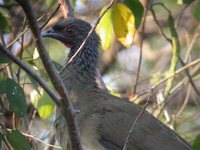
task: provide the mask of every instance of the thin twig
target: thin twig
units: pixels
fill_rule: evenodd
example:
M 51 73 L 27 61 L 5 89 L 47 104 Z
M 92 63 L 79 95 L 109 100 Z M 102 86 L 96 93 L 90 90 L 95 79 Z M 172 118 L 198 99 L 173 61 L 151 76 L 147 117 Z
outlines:
M 71 65 L 71 63 L 77 56 L 79 52 L 80 54 L 80 52 L 85 44 L 89 37 L 96 28 L 102 18 L 107 11 L 113 6 L 116 1 L 117 0 L 112 0 L 105 10 L 103 12 L 99 17 L 95 24 L 94 25 L 91 29 L 82 43 L 79 48 L 76 52 L 65 65 L 61 70 L 60 72 L 61 74 L 70 63 Z
M 50 145 L 55 145 L 56 139 L 55 138 L 55 134 L 53 134 L 50 138 L 48 143 L 52 144 Z M 44 149 L 45 150 L 53 150 L 53 147 L 52 147 L 48 145 L 46 145 Z
M 179 16 L 177 20 L 176 27 L 179 27 L 180 21 L 182 18 L 185 11 L 195 0 L 192 0 L 190 1 L 185 5 L 181 11 Z
M 145 27 L 146 19 L 149 8 L 149 3 L 151 2 L 147 1 L 146 2 L 144 17 L 141 31 L 141 37 L 139 47 L 140 47 L 139 60 L 137 70 L 136 79 L 135 84 L 133 88 L 133 95 L 135 95 L 137 90 L 137 87 L 139 80 L 141 66 L 143 51 L 143 39 Z
M 40 28 L 41 29 L 43 29 L 48 23 L 55 15 L 59 9 L 60 8 L 60 4 L 58 4 L 57 8 L 55 10 L 52 14 L 47 20 Z
M 152 95 L 151 94 L 148 98 L 148 99 L 145 104 L 144 106 L 135 119 L 129 132 L 128 136 L 126 138 L 123 148 L 123 150 L 127 150 L 127 147 L 129 143 L 129 140 L 131 136 L 133 133 L 134 129 L 137 124 L 138 121 L 142 115 L 145 111 L 148 105 Z
M 10 48 L 21 36 L 27 32 L 29 28 L 27 26 L 16 38 L 7 45 L 7 48 Z
M 172 40 L 166 36 L 166 35 L 163 30 L 163 29 L 160 24 L 159 21 L 158 21 L 153 8 L 154 4 L 152 4 L 150 8 L 151 12 L 152 12 L 153 18 L 158 27 L 160 31 L 161 35 L 163 35 L 164 38 L 171 44 L 172 44 Z
M 185 56 L 184 60 L 185 64 L 188 60 L 189 58 L 189 56 L 193 48 L 195 43 L 200 36 L 200 32 L 196 32 L 194 36 L 193 37 L 192 41 L 191 41 Z
M 192 76 L 190 74 L 189 69 L 186 69 L 185 72 L 188 78 L 191 85 L 199 98 L 200 100 L 200 92 L 193 81 Z M 179 60 L 182 66 L 185 66 L 185 64 L 181 57 L 179 55 Z
M 200 58 L 198 59 L 197 59 L 193 61 L 190 63 L 189 63 L 183 67 L 177 70 L 173 73 L 169 74 L 168 76 L 161 80 L 156 84 L 151 87 L 150 89 L 143 92 L 137 95 L 130 100 L 133 101 L 140 97 L 144 95 L 152 92 L 165 82 L 170 78 L 174 77 L 175 76 L 176 76 L 192 66 L 197 64 L 200 63 Z
M 188 86 L 187 93 L 184 101 L 178 112 L 175 114 L 174 113 L 174 118 L 176 118 L 180 116 L 184 110 L 187 105 L 187 103 L 188 103 L 191 92 L 191 86 Z
M 57 149 L 61 149 L 61 147 L 59 146 L 54 145 L 47 143 L 40 139 L 35 136 L 24 133 L 20 132 L 25 136 L 31 138 L 40 142 L 44 144 L 49 146 L 50 147 L 56 148 Z
M 74 17 L 74 15 L 72 7 L 69 0 L 65 0 L 66 6 L 66 16 L 67 18 L 72 17 Z
M 61 7 L 61 12 L 63 17 L 65 18 L 69 17 L 66 15 L 68 14 L 67 11 L 66 6 L 65 8 L 64 0 L 58 0 L 58 3 Z
M 20 40 L 18 39 L 28 31 L 29 27 L 27 26 L 28 27 L 24 28 L 24 30 L 13 40 L 7 45 L 7 48 L 11 47 L 17 40 Z M 48 23 L 55 15 L 58 10 L 58 9 L 60 6 L 59 4 L 55 10 L 49 18 L 40 28 L 43 29 Z M 37 19 L 37 21 L 40 21 L 46 14 L 45 15 Z

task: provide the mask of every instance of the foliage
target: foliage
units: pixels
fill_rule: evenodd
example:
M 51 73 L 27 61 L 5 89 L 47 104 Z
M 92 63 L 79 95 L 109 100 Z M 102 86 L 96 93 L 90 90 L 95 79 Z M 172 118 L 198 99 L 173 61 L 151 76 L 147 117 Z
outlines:
M 193 150 L 199 150 L 200 148 L 200 135 L 198 135 L 194 141 L 193 144 Z
M 26 101 L 23 89 L 14 81 L 13 80 L 6 77 L 2 77 L 0 81 L 0 94 L 4 94 L 5 93 L 10 106 L 10 110 L 14 112 L 18 117 L 23 117 L 26 113 L 27 106 L 26 105 Z
M 29 144 L 28 144 L 27 140 L 19 131 L 15 130 L 13 130 L 9 131 L 6 135 L 6 137 L 8 141 L 15 150 L 23 150 L 21 149 L 25 150 L 29 150 L 31 149 Z
M 122 45 L 126 47 L 130 47 L 133 43 L 133 40 L 136 28 L 138 28 L 141 22 L 142 17 L 143 13 L 143 9 L 142 5 L 139 1 L 135 0 L 133 1 L 127 0 L 123 3 L 117 3 L 109 10 L 107 12 L 103 17 L 98 25 L 98 33 L 102 42 L 102 47 L 104 50 L 108 50 L 112 44 L 113 42 L 113 36 L 115 35 Z M 106 7 L 104 7 L 101 12 L 100 15 L 104 10 L 105 12 Z

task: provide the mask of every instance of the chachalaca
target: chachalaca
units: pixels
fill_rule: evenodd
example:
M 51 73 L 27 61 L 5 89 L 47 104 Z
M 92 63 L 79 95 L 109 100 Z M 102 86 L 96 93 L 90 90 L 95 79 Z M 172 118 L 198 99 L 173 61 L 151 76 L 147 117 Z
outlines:
M 80 52 L 75 58 L 64 70 L 60 75 L 70 95 L 72 101 L 76 110 L 80 110 L 76 117 L 80 131 L 81 142 L 84 150 L 122 150 L 124 143 L 133 123 L 140 112 L 143 109 L 137 105 L 112 95 L 106 90 L 102 88 L 97 79 L 98 79 L 96 68 L 98 61 L 98 51 L 100 47 L 100 41 L 96 33 L 94 31 L 88 39 Z M 128 150 L 192 150 L 191 146 L 186 142 L 176 133 L 146 111 L 145 111 L 139 119 L 130 138 L 128 146 Z M 72 19 L 62 20 L 51 28 L 42 33 L 43 37 L 48 37 L 56 39 L 62 42 L 66 47 L 70 48 L 68 56 L 68 60 L 73 56 L 87 35 L 91 28 L 90 24 L 80 19 L 70 18 Z M 70 149 L 70 145 L 66 121 L 58 109 L 55 123 L 57 138 L 64 150 Z

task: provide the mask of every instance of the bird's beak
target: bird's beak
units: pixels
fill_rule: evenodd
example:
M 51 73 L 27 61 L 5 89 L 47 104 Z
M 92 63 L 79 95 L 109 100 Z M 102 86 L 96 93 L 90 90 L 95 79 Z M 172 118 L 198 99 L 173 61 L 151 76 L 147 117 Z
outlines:
M 56 39 L 63 43 L 66 47 L 71 48 L 72 48 L 72 44 L 68 42 L 68 41 L 64 35 L 60 32 L 56 31 L 52 28 L 50 28 L 46 30 L 41 33 L 42 37 L 45 38 L 47 37 L 50 38 Z
M 43 38 L 47 38 L 45 37 L 56 39 L 64 43 L 65 43 L 65 38 L 61 32 L 56 31 L 52 28 L 50 28 L 42 32 L 42 34 L 41 34 Z
M 57 37 L 57 33 L 53 30 L 55 29 L 50 28 L 48 29 L 44 31 L 43 30 L 41 34 L 43 38 L 50 37 L 51 38 L 55 38 L 56 35 Z

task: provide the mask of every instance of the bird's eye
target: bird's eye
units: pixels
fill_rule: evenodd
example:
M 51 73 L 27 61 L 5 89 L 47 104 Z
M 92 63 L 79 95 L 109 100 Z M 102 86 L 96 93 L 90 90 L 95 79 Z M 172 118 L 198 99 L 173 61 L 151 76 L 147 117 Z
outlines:
M 76 34 L 75 30 L 71 27 L 66 27 L 65 30 L 65 32 L 71 35 L 75 35 Z

